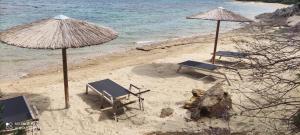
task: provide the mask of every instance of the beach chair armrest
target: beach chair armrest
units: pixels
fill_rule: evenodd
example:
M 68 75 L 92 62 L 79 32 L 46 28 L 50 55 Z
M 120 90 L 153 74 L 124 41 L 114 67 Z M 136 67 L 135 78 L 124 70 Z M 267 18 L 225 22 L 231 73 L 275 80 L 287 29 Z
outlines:
M 103 91 L 103 97 L 107 99 L 111 102 L 113 102 L 113 98 L 109 93 L 104 90 Z
M 39 112 L 36 106 L 34 105 L 32 105 L 32 107 L 33 111 L 36 116 L 39 116 Z
M 140 100 L 144 100 L 145 99 L 139 96 L 144 93 L 151 91 L 150 90 L 140 91 L 138 93 L 134 93 L 128 90 L 128 92 L 132 95 L 137 96 L 135 97 L 142 99 Z
M 126 103 L 125 103 L 121 105 L 121 107 L 129 105 L 137 102 L 138 101 L 131 101 Z
M 32 109 L 34 116 L 33 121 L 38 121 L 39 120 L 38 116 L 39 118 L 39 112 L 36 106 L 34 105 L 32 105 Z
M 130 90 L 133 88 L 135 88 L 139 90 L 142 89 L 132 84 L 130 84 L 129 89 Z
M 136 95 L 145 93 L 150 91 L 151 90 L 147 90 L 143 91 L 140 92 L 134 94 L 136 94 Z

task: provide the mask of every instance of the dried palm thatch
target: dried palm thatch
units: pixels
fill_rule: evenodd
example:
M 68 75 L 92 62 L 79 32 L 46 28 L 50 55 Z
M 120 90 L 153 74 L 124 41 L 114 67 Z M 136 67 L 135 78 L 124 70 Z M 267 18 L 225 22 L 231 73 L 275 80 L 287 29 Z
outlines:
M 66 48 L 77 48 L 81 47 L 101 44 L 112 40 L 117 38 L 117 33 L 111 29 L 104 27 L 97 26 L 86 22 L 74 19 L 61 15 L 52 18 L 46 19 L 36 21 L 29 24 L 21 25 L 13 27 L 2 32 L 0 32 L 0 40 L 7 44 L 25 48 L 44 49 L 62 49 L 63 68 L 64 82 L 65 100 L 66 108 L 69 108 L 69 99 L 68 82 L 67 59 Z
M 213 55 L 211 59 L 211 61 L 214 65 L 215 61 L 215 58 L 217 47 L 218 36 L 219 32 L 220 22 L 223 21 L 241 22 L 252 22 L 252 20 L 251 20 L 233 12 L 225 9 L 221 7 L 218 8 L 213 10 L 207 11 L 207 12 L 194 15 L 187 17 L 187 19 L 194 19 L 211 20 L 215 20 L 217 21 L 217 25 L 215 41 Z
M 249 22 L 253 21 L 240 15 L 228 10 L 221 7 L 219 7 L 219 8 L 211 10 L 207 12 L 201 13 L 187 17 L 187 19 L 194 19 L 211 20 L 228 21 L 237 22 Z
M 109 28 L 94 25 L 90 23 L 74 19 L 61 15 L 53 18 L 45 19 L 36 21 L 28 24 L 16 26 L 6 30 L 0 33 L 0 40 L 5 43 L 11 45 L 27 48 L 44 49 L 50 49 L 73 48 L 77 48 L 81 47 L 101 44 L 107 42 L 116 38 L 118 33 Z

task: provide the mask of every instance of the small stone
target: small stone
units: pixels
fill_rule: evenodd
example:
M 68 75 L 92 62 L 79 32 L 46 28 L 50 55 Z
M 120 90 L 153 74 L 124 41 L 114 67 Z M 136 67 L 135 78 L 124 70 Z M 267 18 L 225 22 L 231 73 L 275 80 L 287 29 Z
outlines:
M 169 108 L 163 108 L 161 111 L 160 117 L 163 118 L 167 117 L 173 114 L 174 110 L 175 109 Z
M 192 92 L 193 96 L 198 97 L 203 96 L 205 93 L 205 91 L 201 89 L 193 89 Z
M 190 99 L 191 100 L 185 101 L 183 108 L 188 109 L 197 107 L 198 102 L 196 102 L 200 99 L 198 99 L 199 97 L 192 96 Z

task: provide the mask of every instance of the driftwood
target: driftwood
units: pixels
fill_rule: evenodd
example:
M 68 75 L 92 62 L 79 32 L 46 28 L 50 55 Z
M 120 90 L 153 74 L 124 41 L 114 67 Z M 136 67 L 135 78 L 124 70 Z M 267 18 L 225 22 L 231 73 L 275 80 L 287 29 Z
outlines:
M 223 85 L 219 83 L 212 87 L 203 94 L 203 93 L 196 95 L 198 94 L 193 93 L 193 97 L 190 99 L 194 100 L 191 103 L 191 100 L 185 104 L 184 108 L 189 109 L 191 112 L 191 119 L 196 120 L 200 119 L 202 117 L 212 117 L 223 118 L 227 120 L 229 119 L 229 114 L 228 116 L 229 111 L 232 107 L 232 102 L 231 98 L 229 94 L 223 90 L 222 86 Z

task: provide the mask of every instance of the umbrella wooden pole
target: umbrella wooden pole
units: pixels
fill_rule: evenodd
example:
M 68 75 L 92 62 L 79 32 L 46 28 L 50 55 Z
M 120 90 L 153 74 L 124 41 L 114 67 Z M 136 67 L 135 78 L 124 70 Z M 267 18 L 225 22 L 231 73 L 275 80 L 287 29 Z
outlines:
M 70 107 L 69 101 L 69 97 L 68 84 L 68 76 L 67 61 L 66 48 L 63 48 L 62 51 L 63 64 L 63 68 L 64 84 L 65 100 L 65 107 L 68 108 Z
M 215 62 L 215 58 L 217 47 L 218 37 L 219 33 L 220 21 L 219 19 L 217 22 L 217 25 L 216 34 L 214 48 L 212 60 L 212 64 L 216 63 Z

